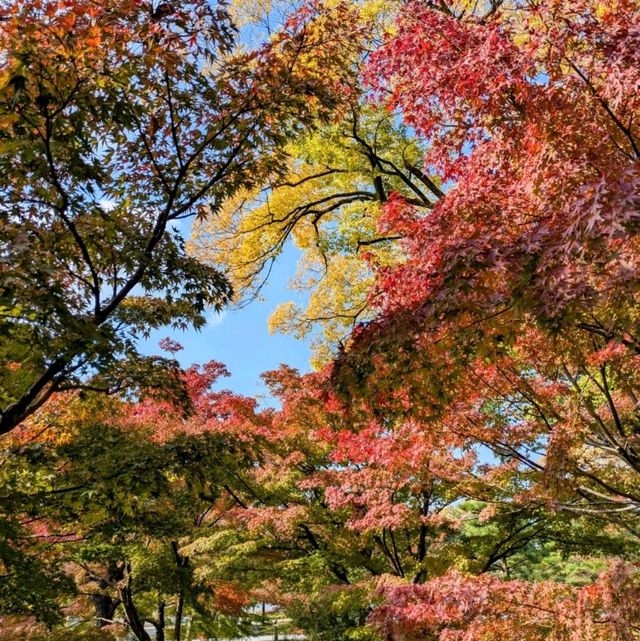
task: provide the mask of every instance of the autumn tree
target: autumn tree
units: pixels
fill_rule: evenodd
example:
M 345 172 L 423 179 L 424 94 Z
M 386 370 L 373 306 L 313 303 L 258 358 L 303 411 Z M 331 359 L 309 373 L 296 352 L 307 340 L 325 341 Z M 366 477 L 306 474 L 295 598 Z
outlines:
M 446 192 L 428 215 L 399 195 L 387 202 L 379 231 L 401 236 L 406 260 L 379 269 L 372 299 L 379 316 L 353 333 L 351 347 L 335 368 L 335 382 L 351 401 L 383 416 L 391 411 L 410 415 L 437 439 L 460 438 L 458 448 L 492 452 L 481 477 L 499 483 L 517 473 L 520 489 L 511 499 L 516 504 L 547 505 L 558 511 L 596 516 L 605 528 L 621 528 L 637 539 L 636 459 L 638 134 L 637 129 L 637 2 L 535 3 L 496 3 L 473 12 L 448 3 L 409 3 L 401 13 L 395 29 L 370 61 L 368 80 L 382 101 L 428 142 L 423 168 L 447 184 Z M 638 579 L 634 568 L 613 560 L 610 570 L 584 592 L 567 592 L 558 584 L 506 583 L 454 574 L 423 589 L 403 585 L 384 592 L 399 608 L 379 612 L 394 636 L 414 638 L 514 638 L 514 624 L 521 638 L 637 638 L 638 613 L 631 606 Z M 463 609 L 449 612 L 446 604 L 457 592 Z M 475 610 L 487 593 L 496 599 Z
M 141 641 L 185 638 L 184 623 L 188 618 L 190 632 L 213 635 L 237 633 L 249 616 L 242 611 L 248 599 L 232 580 L 212 572 L 185 552 L 189 545 L 211 531 L 230 503 L 221 499 L 243 491 L 238 475 L 244 468 L 256 466 L 258 434 L 240 440 L 234 428 L 242 415 L 255 413 L 255 401 L 224 391 L 212 391 L 212 387 L 226 371 L 221 364 L 213 362 L 181 372 L 194 413 L 185 416 L 183 407 L 158 397 L 128 404 L 91 393 L 82 397 L 73 392 L 55 396 L 10 436 L 3 453 L 2 491 L 5 499 L 1 516 L 4 529 L 14 527 L 16 534 L 0 549 L 7 589 L 0 602 L 0 614 L 9 638 L 20 638 L 26 629 L 36 637 L 44 624 L 63 631 L 72 617 L 75 634 L 98 627 L 106 638 L 130 634 Z
M 314 131 L 297 136 L 284 148 L 288 157 L 286 174 L 270 176 L 250 190 L 241 191 L 222 203 L 219 214 L 195 226 L 189 248 L 192 254 L 228 274 L 234 288 L 236 303 L 242 306 L 259 294 L 274 264 L 287 244 L 293 242 L 300 255 L 297 272 L 290 285 L 301 302 L 284 303 L 275 310 L 269 322 L 270 330 L 289 333 L 299 338 L 312 337 L 313 365 L 319 367 L 330 361 L 355 324 L 371 318 L 373 313 L 368 297 L 373 281 L 373 268 L 360 257 L 366 252 L 382 264 L 393 264 L 402 254 L 396 243 L 398 235 L 379 233 L 377 226 L 382 207 L 391 193 L 401 193 L 415 206 L 428 211 L 442 194 L 439 184 L 422 171 L 423 143 L 400 121 L 385 110 L 371 104 L 362 85 L 357 83 L 346 97 L 349 107 L 340 118 Z M 369 51 L 376 46 L 397 7 L 396 2 L 360 2 L 360 17 L 365 27 L 362 36 L 362 53 L 353 59 L 354 78 L 359 74 Z M 273 12 L 272 3 L 238 1 L 234 5 L 243 18 L 267 28 Z M 280 9 L 290 3 L 276 3 Z
M 456 434 L 430 433 L 427 425 L 388 414 L 386 421 L 366 411 L 346 416 L 340 403 L 325 401 L 326 374 L 300 375 L 286 366 L 265 376 L 282 409 L 257 411 L 243 403 L 227 415 L 246 440 L 259 435 L 259 465 L 238 470 L 240 480 L 226 490 L 225 507 L 209 530 L 205 530 L 183 549 L 186 554 L 199 557 L 199 562 L 209 573 L 235 582 L 251 602 L 264 599 L 279 606 L 311 639 L 377 638 L 375 622 L 383 622 L 396 598 L 393 585 L 437 585 L 441 577 L 457 572 L 470 577 L 486 576 L 499 585 L 507 579 L 525 581 L 552 580 L 569 595 L 596 580 L 606 568 L 608 556 L 625 548 L 633 559 L 633 544 L 622 530 L 601 534 L 598 521 L 574 521 L 541 505 L 513 502 L 513 498 L 527 480 L 515 469 L 483 475 L 484 462 L 474 451 L 461 451 Z
M 239 182 L 198 195 L 217 216 L 201 228 L 195 244 L 206 265 L 224 266 L 237 288 L 252 295 L 290 234 L 304 248 L 315 296 L 307 310 L 287 309 L 279 323 L 302 334 L 319 321 L 331 342 L 355 323 L 348 341 L 324 350 L 323 359 L 338 351 L 338 361 L 307 377 L 285 367 L 265 377 L 281 407 L 262 410 L 255 401 L 210 389 L 222 366 L 171 370 L 186 398 L 150 390 L 128 399 L 103 400 L 110 412 L 86 412 L 86 394 L 115 383 L 100 359 L 90 366 L 93 381 L 84 376 L 81 353 L 70 352 L 85 398 L 50 378 L 52 393 L 12 437 L 3 471 L 7 497 L 5 567 L 33 549 L 35 574 L 54 579 L 39 616 L 54 618 L 57 587 L 87 616 L 77 592 L 87 591 L 92 620 L 110 612 L 141 641 L 148 641 L 145 621 L 162 639 L 170 619 L 178 639 L 185 610 L 207 635 L 217 612 L 244 613 L 247 605 L 267 599 L 283 608 L 310 637 L 450 641 L 633 641 L 640 630 L 638 555 L 638 267 L 638 4 L 630 0 L 415 2 L 393 4 L 397 19 L 382 42 L 362 36 L 372 51 L 361 55 L 359 30 L 345 49 L 342 38 L 351 14 L 341 5 L 305 7 L 263 48 L 234 56 L 218 36 L 215 55 L 197 82 L 226 77 L 216 91 L 250 110 L 217 123 L 244 151 L 228 160 Z M 186 162 L 172 132 L 172 96 L 162 94 L 167 110 L 160 157 L 153 155 L 155 140 L 128 128 L 112 153 L 108 142 L 87 147 L 117 165 L 109 175 L 118 185 L 137 158 L 156 158 L 131 174 L 144 197 L 152 198 L 146 171 L 157 181 Z M 155 9 L 148 44 L 172 60 L 162 38 L 175 42 L 183 13 Z M 133 192 L 99 188 L 93 197 L 108 220 Z M 0 593 L 13 612 L 29 612 L 35 600 L 21 597 L 44 584 L 14 572 L 11 581 L 28 586 L 12 601 Z M 64 536 L 73 554 L 52 554 L 27 539 L 40 517 L 48 524 L 40 534 L 59 551 Z M 299 128 L 331 111 L 342 93 L 346 97 L 340 120 L 303 135 Z M 37 424 L 42 416 L 51 422 L 57 398 L 69 430 Z M 123 331 L 144 319 L 136 298 L 121 322 Z M 6 90 L 18 106 L 30 84 L 8 80 Z M 201 176 L 188 173 L 173 199 L 179 204 Z M 126 73 L 137 70 L 138 49 L 122 48 Z M 19 356 L 5 366 L 7 380 L 21 380 Z M 10 324 L 13 332 L 36 331 L 32 318 Z M 357 67 L 364 73 L 364 88 L 346 82 Z M 306 57 L 308 38 L 328 59 Z M 322 91 L 309 110 L 294 85 L 304 94 Z M 159 281 L 144 281 L 150 262 L 138 284 L 157 293 Z M 67 562 L 82 569 L 69 587 Z M 251 105 L 269 100 L 259 119 Z M 104 95 L 119 91 L 106 76 Z M 204 53 L 188 59 L 199 69 Z M 46 123 L 50 113 L 34 107 Z
M 111 391 L 144 385 L 168 388 L 177 381 L 175 369 L 157 359 L 145 359 L 136 351 L 136 338 L 161 325 L 203 327 L 206 307 L 220 308 L 230 297 L 230 284 L 220 272 L 184 253 L 181 221 L 215 212 L 223 200 L 285 170 L 282 146 L 290 136 L 334 112 L 347 85 L 353 40 L 354 12 L 339 4 L 324 12 L 310 6 L 294 15 L 278 33 L 251 52 L 243 52 L 236 42 L 236 30 L 224 4 L 200 0 L 176 4 L 118 0 L 104 2 L 8 2 L 2 6 L 0 116 L 3 269 L 1 286 L 2 384 L 0 432 L 9 432 L 56 392 L 80 387 Z
M 371 253 L 348 270 L 337 260 L 337 282 L 326 287 L 319 312 L 306 316 L 291 307 L 279 317 L 282 324 L 304 334 L 313 320 L 336 319 L 345 310 L 346 323 L 361 320 L 334 371 L 334 384 L 348 399 L 343 411 L 353 425 L 361 411 L 375 420 L 361 439 L 367 453 L 404 426 L 407 439 L 424 439 L 448 458 L 438 473 L 454 475 L 468 497 L 487 484 L 507 488 L 507 504 L 592 516 L 607 532 L 624 530 L 637 539 L 637 465 L 635 449 L 637 414 L 637 222 L 638 208 L 637 55 L 635 2 L 551 2 L 414 2 L 401 7 L 396 25 L 366 65 L 366 79 L 379 101 L 406 124 L 425 158 L 414 166 L 433 183 L 428 205 L 402 186 L 384 194 L 384 207 L 350 226 L 341 197 L 376 203 L 375 189 L 357 193 L 372 177 L 345 178 L 353 193 L 337 191 L 333 167 L 321 155 L 332 151 L 322 146 L 307 168 L 296 159 L 294 169 L 304 168 L 289 185 L 276 185 L 264 192 L 264 204 L 255 205 L 256 194 L 229 204 L 229 238 L 240 239 L 239 262 L 228 251 L 224 260 L 246 281 L 289 233 L 297 234 L 323 274 L 345 245 L 324 243 L 322 238 L 345 239 L 344 228 L 357 239 L 396 243 L 391 253 Z M 610 602 L 632 603 L 637 581 L 633 568 L 614 562 L 610 570 L 582 593 L 560 584 L 502 583 L 491 576 L 476 580 L 450 574 L 451 591 L 437 579 L 423 591 L 404 586 L 384 592 L 392 601 L 397 593 L 407 611 L 386 609 L 391 634 L 467 634 L 467 638 L 512 638 L 514 622 L 522 622 L 522 639 L 591 635 L 604 639 L 634 632 L 638 614 L 634 609 L 606 610 Z M 457 592 L 474 600 L 485 588 L 496 593 L 497 601 L 451 615 L 451 625 L 437 628 L 447 602 Z M 360 469 L 363 493 L 393 513 L 383 491 Z M 531 590 L 546 602 L 547 614 L 536 618 L 534 606 L 512 601 Z M 479 468 L 456 466 L 453 454 L 462 450 L 472 458 L 489 457 Z M 358 495 L 355 477 L 344 500 L 354 502 Z M 365 295 L 373 271 L 376 280 L 372 295 Z M 406 614 L 408 626 L 392 629 Z M 389 456 L 382 460 L 386 472 L 392 468 Z M 344 305 L 334 293 L 347 292 Z M 421 606 L 426 618 L 417 625 Z M 354 450 L 344 460 L 353 462 Z

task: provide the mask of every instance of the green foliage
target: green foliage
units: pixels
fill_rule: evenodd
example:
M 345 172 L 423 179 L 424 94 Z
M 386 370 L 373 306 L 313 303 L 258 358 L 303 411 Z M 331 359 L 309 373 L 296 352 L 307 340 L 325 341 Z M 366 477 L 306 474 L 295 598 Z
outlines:
M 75 586 L 56 561 L 48 558 L 45 545 L 32 545 L 29 534 L 14 521 L 0 514 L 0 612 L 5 615 L 32 616 L 48 625 L 59 624 L 62 620 L 58 604 L 62 595 L 69 597 L 75 594 Z
M 303 629 L 310 641 L 378 641 L 380 637 L 375 630 L 366 624 L 367 617 L 371 610 L 370 591 L 364 587 L 353 586 L 340 588 L 335 586 L 306 593 L 288 605 L 287 612 L 295 626 Z
M 0 286 L 0 434 L 12 430 L 56 391 L 86 386 L 110 392 L 146 386 L 145 372 L 135 370 L 139 363 L 163 369 L 171 364 L 145 361 L 136 348 L 136 339 L 161 326 L 203 328 L 208 308 L 218 309 L 231 298 L 230 283 L 218 270 L 186 254 L 181 224 L 194 216 L 205 218 L 223 201 L 285 170 L 282 148 L 289 138 L 326 119 L 338 105 L 356 45 L 345 38 L 355 15 L 344 5 L 335 5 L 331 11 L 306 15 L 266 41 L 257 53 L 247 54 L 235 43 L 235 27 L 224 3 L 193 0 L 156 16 L 151 4 L 125 0 L 58 2 L 5 2 L 0 45 L 4 53 L 0 69 L 0 234 L 3 264 Z M 322 34 L 337 27 L 345 36 L 327 41 Z M 322 74 L 335 68 L 330 84 Z

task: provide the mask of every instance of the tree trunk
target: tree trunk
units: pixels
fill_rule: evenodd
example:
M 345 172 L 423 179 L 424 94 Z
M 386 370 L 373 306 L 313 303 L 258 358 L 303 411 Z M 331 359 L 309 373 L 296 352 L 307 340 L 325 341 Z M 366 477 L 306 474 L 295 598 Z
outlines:
M 91 575 L 89 580 L 96 583 L 102 592 L 91 595 L 91 599 L 94 605 L 95 619 L 95 623 L 96 627 L 100 628 L 104 627 L 114 620 L 115 613 L 117 609 L 121 604 L 121 600 L 108 591 L 113 591 L 118 582 L 123 579 L 123 570 L 124 566 L 114 562 L 110 562 L 107 568 L 107 578 L 100 577 L 99 575 Z
M 178 599 L 176 609 L 174 627 L 174 641 L 181 641 L 182 624 L 184 605 L 184 592 L 182 588 L 178 594 Z M 176 564 L 180 568 L 186 568 L 189 563 L 189 558 L 180 554 L 177 541 L 172 541 L 171 546 Z
M 158 605 L 158 616 L 156 628 L 156 641 L 165 641 L 165 602 L 161 601 Z
M 123 605 L 127 622 L 134 636 L 140 641 L 152 641 L 150 636 L 144 628 L 144 622 L 141 620 L 133 599 L 131 569 L 131 565 L 128 561 L 125 566 L 125 580 L 124 585 L 119 590 L 119 595 Z
M 107 625 L 114 619 L 115 613 L 121 602 L 118 598 L 114 598 L 105 594 L 93 594 L 91 597 L 94 605 L 95 617 L 95 623 L 96 627 L 101 628 Z
M 178 598 L 175 615 L 174 630 L 174 641 L 181 641 L 181 632 L 183 613 L 184 599 L 182 591 L 178 594 Z

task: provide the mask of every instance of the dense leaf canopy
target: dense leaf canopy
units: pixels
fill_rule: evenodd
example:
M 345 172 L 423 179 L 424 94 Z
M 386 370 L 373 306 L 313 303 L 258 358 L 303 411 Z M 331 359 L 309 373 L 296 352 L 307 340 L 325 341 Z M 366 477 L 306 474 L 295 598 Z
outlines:
M 640 339 L 638 332 L 640 177 L 640 6 L 636 0 L 432 0 L 292 3 L 283 1 L 152 3 L 137 0 L 32 0 L 1 4 L 0 143 L 0 234 L 4 261 L 0 270 L 0 498 L 0 639 L 185 640 L 297 631 L 314 641 L 634 641 L 640 640 Z M 220 387 L 227 370 L 217 361 L 180 368 L 176 340 L 160 341 L 164 356 L 141 357 L 136 341 L 157 327 L 202 327 L 207 307 L 251 303 L 290 240 L 301 250 L 295 285 L 307 298 L 274 311 L 272 327 L 314 340 L 314 371 L 304 375 L 285 365 L 262 376 L 275 402 L 273 408 Z M 184 220 L 196 218 L 188 240 Z
M 0 86 L 1 206 L 3 261 L 1 288 L 1 432 L 9 431 L 56 391 L 87 385 L 108 390 L 140 385 L 169 387 L 173 371 L 158 372 L 159 362 L 141 358 L 134 340 L 157 326 L 203 327 L 206 307 L 220 308 L 232 293 L 225 275 L 186 254 L 179 222 L 195 215 L 205 219 L 223 200 L 284 169 L 282 147 L 288 137 L 333 112 L 348 84 L 347 65 L 354 44 L 344 39 L 351 14 L 341 5 L 319 16 L 313 11 L 298 13 L 280 33 L 253 53 L 244 53 L 236 46 L 235 28 L 224 5 L 201 1 L 182 3 L 179 9 L 143 2 L 34 2 L 4 3 L 0 37 L 3 54 Z M 337 71 L 329 79 L 319 72 L 319 65 Z

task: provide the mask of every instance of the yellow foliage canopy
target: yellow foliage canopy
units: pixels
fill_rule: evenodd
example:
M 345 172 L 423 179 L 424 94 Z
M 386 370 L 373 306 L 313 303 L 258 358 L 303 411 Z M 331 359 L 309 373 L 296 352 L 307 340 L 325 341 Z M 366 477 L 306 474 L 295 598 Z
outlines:
M 441 190 L 417 169 L 423 149 L 387 112 L 354 105 L 342 122 L 329 125 L 288 145 L 290 173 L 286 178 L 252 191 L 246 191 L 223 203 L 218 212 L 194 228 L 190 249 L 199 257 L 224 269 L 232 280 L 239 302 L 258 295 L 273 262 L 280 254 L 288 240 L 292 240 L 300 252 L 297 272 L 291 283 L 292 289 L 308 293 L 305 307 L 289 302 L 277 308 L 270 321 L 270 331 L 281 331 L 301 338 L 311 336 L 314 352 L 313 365 L 319 366 L 331 358 L 337 347 L 355 323 L 366 320 L 371 312 L 368 299 L 373 279 L 371 262 L 382 265 L 394 263 L 403 253 L 394 240 L 377 231 L 381 205 L 392 192 L 399 192 L 418 206 L 428 209 Z M 366 250 L 369 261 L 361 259 Z

